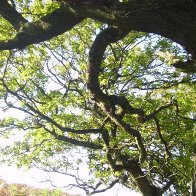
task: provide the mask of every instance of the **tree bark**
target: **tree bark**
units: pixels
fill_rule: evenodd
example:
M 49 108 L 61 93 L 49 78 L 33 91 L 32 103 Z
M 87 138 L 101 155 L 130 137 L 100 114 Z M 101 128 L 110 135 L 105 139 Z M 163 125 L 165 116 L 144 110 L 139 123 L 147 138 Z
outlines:
M 116 5 L 115 8 L 106 9 L 102 8 L 98 9 L 79 8 L 76 7 L 77 12 L 93 19 L 114 25 L 122 27 L 128 27 L 129 29 L 151 33 L 153 33 L 169 38 L 183 46 L 188 52 L 192 54 L 193 58 L 196 59 L 196 1 L 186 0 L 181 1 L 175 0 L 171 1 L 167 0 L 151 0 L 147 1 L 143 0 L 138 1 L 136 0 L 131 0 L 127 3 L 121 4 Z
M 0 42 L 0 50 L 8 50 L 16 48 L 23 48 L 29 45 L 42 42 L 68 31 L 86 18 L 90 18 L 114 26 L 125 29 L 126 28 L 130 31 L 132 30 L 153 33 L 163 36 L 170 39 L 184 47 L 191 56 L 191 58 L 186 62 L 181 62 L 173 65 L 177 68 L 183 69 L 188 72 L 196 73 L 196 2 L 191 0 L 180 0 L 182 1 L 174 0 L 173 1 L 167 0 L 151 0 L 147 1 L 143 0 L 139 1 L 135 0 L 130 0 L 126 3 L 122 3 L 113 1 L 113 3 L 110 7 L 106 7 L 101 4 L 93 5 L 92 4 L 80 3 L 80 6 L 67 4 L 65 3 L 59 8 L 38 20 L 33 22 L 28 22 L 24 25 L 26 21 L 13 7 L 9 6 L 6 0 L 3 0 L 0 9 L 0 13 L 5 19 L 11 23 L 16 30 L 21 29 L 17 34 L 17 36 L 13 39 Z M 9 9 L 12 12 L 5 12 Z
M 67 31 L 68 31 L 81 22 L 86 18 L 90 18 L 114 26 L 105 30 L 105 33 L 99 34 L 91 48 L 89 56 L 90 56 L 88 71 L 89 76 L 87 82 L 88 88 L 97 104 L 102 104 L 102 107 L 113 122 L 138 140 L 138 149 L 143 149 L 142 138 L 140 132 L 132 128 L 122 121 L 122 119 L 113 113 L 111 97 L 105 94 L 101 91 L 98 78 L 101 64 L 105 50 L 109 43 L 116 42 L 133 30 L 157 34 L 173 40 L 185 48 L 191 55 L 191 59 L 187 63 L 174 65 L 177 67 L 183 69 L 191 70 L 191 72 L 196 72 L 195 64 L 196 56 L 196 2 L 191 0 L 147 0 L 130 0 L 126 3 L 121 3 L 119 2 L 107 7 L 103 5 L 81 4 L 78 6 L 75 4 L 68 4 L 64 3 L 61 7 L 39 19 L 38 21 L 29 22 L 19 13 L 14 9 L 16 8 L 10 6 L 6 0 L 2 0 L 0 3 L 0 15 L 9 22 L 18 33 L 14 39 L 4 41 L 0 43 L 0 50 L 8 50 L 18 48 L 23 48 L 29 45 L 39 43 L 50 39 Z M 126 169 L 134 178 L 142 194 L 146 196 L 158 196 L 162 194 L 160 189 L 151 184 L 140 167 L 139 163 L 132 160 L 122 159 L 122 164 Z M 90 147 L 94 149 L 101 149 L 102 146 L 89 143 L 82 143 L 83 146 Z M 196 187 L 195 176 L 194 174 L 193 183 L 193 188 L 192 195 L 196 196 Z M 55 135 L 59 140 L 68 141 L 67 138 Z M 78 141 L 73 140 L 69 140 L 69 143 L 78 144 Z M 118 104 L 120 105 L 120 100 Z
M 26 31 L 31 31 L 31 35 L 25 35 L 23 39 L 20 36 L 21 32 L 16 36 L 20 38 L 21 42 L 25 40 L 24 46 L 44 41 L 63 33 L 69 30 L 79 23 L 85 18 L 91 18 L 108 24 L 126 28 L 133 30 L 154 33 L 169 38 L 183 46 L 191 55 L 195 60 L 196 58 L 196 2 L 191 0 L 184 0 L 180 1 L 176 0 L 171 1 L 169 0 L 151 0 L 147 1 L 143 0 L 139 1 L 135 0 L 131 0 L 127 3 L 120 3 L 116 4 L 110 8 L 98 5 L 97 6 L 85 5 L 76 6 L 69 9 L 69 5 L 66 5 L 45 16 L 38 21 L 29 23 L 23 30 L 23 36 Z M 38 26 L 42 26 L 43 22 L 49 24 L 49 28 L 41 29 L 47 32 L 47 36 L 41 36 L 39 40 L 33 40 L 32 37 L 36 37 L 41 31 L 32 31 Z M 0 14 L 12 24 L 13 24 L 13 17 L 19 17 L 21 21 L 23 21 L 17 13 L 11 17 L 8 12 L 7 15 L 1 11 Z M 16 43 L 12 48 L 10 45 L 9 49 L 18 48 Z M 1 50 L 6 48 L 0 46 Z M 50 30 L 55 28 L 57 30 Z M 31 39 L 31 41 L 27 40 Z

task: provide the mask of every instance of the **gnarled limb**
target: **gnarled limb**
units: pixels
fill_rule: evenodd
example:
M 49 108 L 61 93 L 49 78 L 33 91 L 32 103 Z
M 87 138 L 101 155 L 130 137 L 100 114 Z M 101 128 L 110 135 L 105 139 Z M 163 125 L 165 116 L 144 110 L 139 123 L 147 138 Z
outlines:
M 172 65 L 176 68 L 180 69 L 185 72 L 190 73 L 196 73 L 196 60 L 189 60 L 185 62 L 179 61 L 173 64 Z
M 93 149 L 101 149 L 104 147 L 100 144 L 96 144 L 91 142 L 83 141 L 75 139 L 62 135 L 58 134 L 54 131 L 52 129 L 52 131 L 47 128 L 48 127 L 43 126 L 44 129 L 49 133 L 54 136 L 57 140 L 72 144 L 78 146 L 80 146 Z
M 126 28 L 127 27 L 132 30 L 148 32 L 149 33 L 155 33 L 160 35 L 171 39 L 186 48 L 188 52 L 192 54 L 192 58 L 195 59 L 196 57 L 196 38 L 195 34 L 196 24 L 196 5 L 195 1 L 187 0 L 183 1 L 173 0 L 175 1 L 153 0 L 147 1 L 143 0 L 141 1 L 133 0 L 126 3 L 119 3 L 111 8 L 107 8 L 104 6 L 99 6 L 83 5 L 70 8 L 66 3 L 62 4 L 66 7 L 62 7 L 47 15 L 34 24 L 36 25 L 31 24 L 33 28 L 39 24 L 46 19 L 49 25 L 52 29 L 54 24 L 56 28 L 56 33 L 54 33 L 53 36 L 51 30 L 47 32 L 52 34 L 39 40 L 31 41 L 25 43 L 24 46 L 25 46 L 47 40 L 68 30 L 78 23 L 82 21 L 82 18 L 91 18 L 108 24 Z M 76 18 L 81 19 L 76 22 Z M 61 14 L 57 14 L 60 10 Z M 56 14 L 56 18 L 52 17 Z M 0 50 L 5 49 L 1 47 Z M 58 27 L 62 25 L 62 28 Z M 24 32 L 29 29 L 27 28 Z M 21 19 L 17 21 L 21 21 Z M 34 35 L 36 35 L 36 31 Z
M 66 5 L 62 5 L 61 7 L 55 10 L 51 13 L 43 17 L 39 20 L 35 22 L 30 22 L 25 24 L 18 33 L 16 37 L 14 39 L 3 42 L 0 42 L 0 50 L 8 50 L 17 48 L 21 49 L 29 45 L 39 43 L 47 40 L 57 36 L 69 30 L 82 21 L 86 17 L 81 16 L 74 12 L 71 8 Z
M 0 15 L 6 20 L 17 30 L 19 30 L 21 27 L 23 25 L 28 22 L 23 16 L 21 16 L 23 15 L 18 12 L 17 11 L 13 6 L 9 4 L 7 0 L 1 0 L 0 3 Z
M 94 8 L 82 6 L 79 8 L 76 7 L 77 12 L 85 16 L 108 24 L 126 28 L 127 27 L 132 30 L 141 31 L 145 32 L 158 34 L 165 37 L 169 38 L 174 41 L 181 45 L 192 55 L 193 59 L 196 59 L 196 35 L 196 2 L 190 0 L 180 1 L 176 0 L 172 1 L 166 0 L 153 0 L 147 1 L 143 0 L 139 1 L 135 0 L 132 0 L 125 3 L 118 3 L 113 7 L 109 9 L 105 9 L 104 7 L 96 7 Z
M 196 2 L 190 0 L 180 1 L 176 0 L 172 1 L 166 0 L 151 0 L 149 1 L 141 0 L 142 1 L 132 0 L 125 3 L 118 3 L 110 8 L 98 5 L 96 6 L 82 4 L 78 6 L 71 7 L 64 2 L 61 7 L 50 13 L 39 20 L 40 21 L 29 23 L 23 28 L 23 32 L 19 32 L 16 40 L 11 40 L 4 43 L 0 43 L 0 50 L 19 48 L 22 48 L 31 44 L 42 42 L 65 32 L 70 29 L 75 25 L 81 22 L 85 18 L 91 18 L 107 24 L 138 31 L 153 33 L 166 37 L 176 42 L 181 45 L 192 55 L 192 59 L 196 59 L 196 38 L 195 34 L 196 24 Z M 7 13 L 5 11 L 1 11 L 5 18 L 18 28 L 20 21 L 25 20 L 18 16 L 17 22 Z M 14 8 L 10 6 L 15 13 Z M 4 4 L 7 1 L 3 0 Z
M 90 53 L 90 57 L 88 69 L 88 79 L 87 84 L 93 98 L 97 104 L 108 116 L 117 126 L 136 138 L 138 147 L 140 151 L 140 162 L 143 162 L 145 160 L 146 152 L 140 132 L 134 129 L 129 125 L 122 121 L 122 117 L 115 114 L 114 104 L 112 101 L 111 96 L 104 94 L 100 88 L 98 76 L 99 76 L 101 61 L 102 63 L 104 53 L 108 45 L 121 39 L 129 32 L 128 29 L 120 29 L 112 27 L 104 30 L 99 34 L 97 36 L 91 48 Z M 143 172 L 140 167 L 138 162 L 131 160 L 123 159 L 122 154 L 121 157 L 122 165 L 116 165 L 114 160 L 112 159 L 111 154 L 111 150 L 109 146 L 108 136 L 105 136 L 105 142 L 108 150 L 107 157 L 110 163 L 114 170 L 121 171 L 123 168 L 130 172 L 130 174 L 134 177 L 141 192 L 145 195 L 154 195 L 154 189 L 152 189 L 152 186 Z M 132 113 L 138 113 L 139 110 L 136 110 L 132 107 L 130 105 L 127 100 L 120 97 L 116 104 L 118 104 L 125 108 L 129 106 L 125 112 Z M 114 95 L 112 98 L 116 98 Z

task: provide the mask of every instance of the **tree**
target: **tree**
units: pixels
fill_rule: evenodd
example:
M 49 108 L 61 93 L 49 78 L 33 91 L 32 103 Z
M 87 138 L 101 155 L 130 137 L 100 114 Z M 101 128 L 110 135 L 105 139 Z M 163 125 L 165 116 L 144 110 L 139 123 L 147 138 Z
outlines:
M 3 146 L 1 150 L 3 156 L 2 161 L 15 162 L 18 166 L 39 167 L 45 170 L 60 172 L 72 176 L 71 170 L 78 170 L 78 166 L 84 162 L 88 164 L 92 177 L 87 183 L 74 174 L 78 187 L 82 187 L 88 195 L 106 190 L 118 183 L 140 192 L 145 196 L 169 194 L 174 195 L 186 194 L 190 192 L 190 183 L 193 170 L 193 150 L 194 142 L 193 137 L 195 118 L 195 76 L 196 68 L 195 64 L 196 56 L 196 2 L 189 0 L 174 1 L 162 0 L 137 1 L 133 0 L 123 1 L 102 0 L 90 1 L 83 0 L 55 1 L 14 1 L 0 0 L 1 28 L 0 42 L 1 56 L 1 73 L 0 82 L 2 106 L 3 110 L 15 109 L 23 113 L 22 117 L 2 118 L 1 123 L 1 134 L 6 138 L 10 138 L 20 130 L 22 137 L 11 145 Z M 195 195 L 195 182 L 193 177 L 192 195 Z M 82 153 L 87 158 L 80 158 Z

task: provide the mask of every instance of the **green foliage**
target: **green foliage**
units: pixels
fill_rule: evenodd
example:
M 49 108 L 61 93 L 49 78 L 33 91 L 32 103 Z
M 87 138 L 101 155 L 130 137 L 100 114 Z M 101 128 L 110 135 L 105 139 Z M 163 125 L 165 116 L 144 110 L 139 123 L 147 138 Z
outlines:
M 2 117 L 0 124 L 1 136 L 10 143 L 1 146 L 1 162 L 10 164 L 14 162 L 19 167 L 31 168 L 36 166 L 45 170 L 56 171 L 67 174 L 70 169 L 74 170 L 80 165 L 87 163 L 90 175 L 89 184 L 94 185 L 99 179 L 107 185 L 115 179 L 119 179 L 126 171 L 114 171 L 108 158 L 108 149 L 101 135 L 93 133 L 79 134 L 80 130 L 96 129 L 103 127 L 108 131 L 110 139 L 110 145 L 112 149 L 111 156 L 117 163 L 122 161 L 120 155 L 126 156 L 137 161 L 140 154 L 135 138 L 111 121 L 106 122 L 107 114 L 95 105 L 87 89 L 88 67 L 88 53 L 95 37 L 101 29 L 105 29 L 106 25 L 87 19 L 78 25 L 67 33 L 40 44 L 30 46 L 22 50 L 17 50 L 10 52 L 4 51 L 0 52 L 0 90 L 1 108 L 6 114 L 11 109 L 20 110 L 20 116 L 12 114 L 13 117 Z M 167 183 L 171 176 L 175 176 L 175 182 L 168 192 L 174 194 L 187 193 L 190 188 L 186 186 L 190 181 L 192 170 L 192 159 L 193 133 L 195 129 L 196 103 L 195 75 L 181 73 L 170 66 L 170 61 L 163 54 L 168 54 L 178 59 L 186 59 L 187 55 L 183 49 L 169 40 L 151 34 L 132 32 L 122 40 L 114 44 L 110 44 L 106 51 L 101 67 L 99 78 L 101 89 L 106 95 L 117 95 L 126 97 L 132 107 L 142 108 L 146 116 L 172 101 L 176 103 L 162 110 L 156 114 L 156 119 L 151 119 L 144 123 L 138 122 L 138 115 L 127 113 L 122 120 L 141 133 L 146 151 L 146 160 L 139 164 L 151 181 L 158 186 L 162 187 Z M 19 1 L 15 3 L 27 17 L 34 20 L 58 7 L 58 4 L 51 1 Z M 6 22 L 1 19 L 4 28 L 0 35 L 1 40 L 6 39 L 10 30 Z M 83 147 L 82 141 L 104 146 L 98 150 Z M 128 181 L 124 184 L 131 189 L 137 189 L 133 177 L 129 176 Z M 80 142 L 76 143 L 61 139 L 67 137 Z M 29 15 L 26 13 L 34 13 Z

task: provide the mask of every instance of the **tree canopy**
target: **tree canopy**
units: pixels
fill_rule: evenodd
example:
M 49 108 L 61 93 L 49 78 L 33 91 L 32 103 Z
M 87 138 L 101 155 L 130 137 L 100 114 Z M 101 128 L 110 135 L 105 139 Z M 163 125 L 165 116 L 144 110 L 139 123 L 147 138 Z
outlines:
M 4 113 L 12 111 L 12 116 L 1 116 L 0 127 L 1 135 L 8 143 L 1 146 L 1 163 L 13 163 L 20 167 L 37 167 L 47 171 L 53 171 L 72 176 L 77 183 L 70 185 L 82 188 L 89 195 L 105 191 L 119 183 L 132 190 L 138 191 L 145 196 L 172 195 L 189 195 L 191 191 L 191 181 L 194 170 L 194 137 L 196 109 L 196 62 L 196 2 L 192 0 L 152 0 L 146 1 L 126 0 L 122 1 L 114 0 L 34 0 L 0 0 L 0 7 L 0 90 L 1 108 Z M 88 166 L 89 178 L 84 180 L 78 174 L 79 167 Z M 196 182 L 193 176 L 192 189 L 192 195 L 196 195 Z

